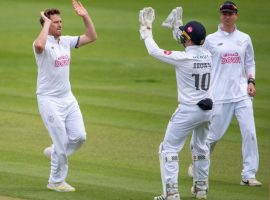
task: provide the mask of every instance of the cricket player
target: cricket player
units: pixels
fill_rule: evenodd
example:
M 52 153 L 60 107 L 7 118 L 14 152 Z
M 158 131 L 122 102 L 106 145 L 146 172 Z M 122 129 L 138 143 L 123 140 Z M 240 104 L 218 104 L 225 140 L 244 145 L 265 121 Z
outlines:
M 204 46 L 206 48 L 211 52 L 213 61 L 213 73 L 212 80 L 214 104 L 213 111 L 213 116 L 211 120 L 210 132 L 207 139 L 210 146 L 210 152 L 212 152 L 216 144 L 223 136 L 230 125 L 233 115 L 235 115 L 238 121 L 242 136 L 242 145 L 243 167 L 241 174 L 242 178 L 239 185 L 250 186 L 261 186 L 262 184 L 255 177 L 258 170 L 259 160 L 253 109 L 253 105 L 252 98 L 256 95 L 255 84 L 255 66 L 253 46 L 249 35 L 238 30 L 236 26 L 236 22 L 238 18 L 238 9 L 235 3 L 231 1 L 225 1 L 220 7 L 220 17 L 221 21 L 216 32 L 207 36 Z M 189 166 L 189 173 L 192 177 L 192 166 Z M 193 148 L 194 140 L 191 144 L 191 148 Z
M 160 49 L 154 40 L 152 34 L 152 23 L 154 19 L 154 10 L 150 6 L 141 10 L 139 15 L 140 27 L 140 34 L 145 43 L 148 53 L 159 60 L 170 64 L 174 66 L 176 73 L 179 106 L 172 116 L 168 124 L 164 139 L 159 147 L 159 152 L 161 176 L 163 189 L 163 194 L 154 198 L 154 200 L 180 200 L 180 195 L 178 189 L 178 181 L 179 163 L 178 154 L 182 149 L 189 134 L 192 130 L 196 141 L 192 152 L 194 159 L 194 180 L 192 188 L 192 194 L 199 199 L 206 199 L 208 190 L 208 173 L 210 162 L 208 149 L 206 145 L 206 141 L 211 113 L 212 105 L 210 86 L 212 64 L 210 52 L 202 47 L 206 34 L 204 26 L 200 23 L 196 21 L 192 21 L 183 26 L 178 27 L 178 33 L 175 35 L 179 42 L 185 47 L 185 51 L 169 51 Z M 181 25 L 180 21 L 169 21 L 170 26 L 177 27 L 176 24 Z M 177 9 L 172 13 L 181 16 L 182 9 Z
M 80 36 L 62 36 L 62 22 L 59 9 L 49 9 L 42 11 L 40 21 L 42 28 L 38 36 L 33 43 L 33 49 L 38 69 L 37 88 L 37 97 L 39 112 L 52 140 L 53 144 L 46 152 L 50 152 L 51 162 L 51 170 L 47 188 L 59 192 L 70 192 L 75 191 L 75 188 L 68 184 L 65 180 L 68 173 L 68 156 L 75 152 L 86 140 L 86 133 L 81 112 L 77 101 L 72 93 L 69 79 L 70 63 L 71 56 L 70 53 L 71 49 L 76 48 L 89 43 L 95 41 L 97 37 L 93 23 L 87 11 L 80 2 L 76 0 L 72 0 L 72 4 L 75 12 L 82 17 L 85 28 L 85 33 Z

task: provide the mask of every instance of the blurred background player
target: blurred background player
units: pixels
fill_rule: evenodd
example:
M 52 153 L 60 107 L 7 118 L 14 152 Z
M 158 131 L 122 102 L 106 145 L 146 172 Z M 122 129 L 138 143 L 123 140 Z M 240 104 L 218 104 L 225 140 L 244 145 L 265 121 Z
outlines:
M 211 52 L 213 61 L 212 91 L 214 103 L 213 112 L 213 116 L 211 120 L 210 132 L 208 136 L 208 142 L 210 146 L 210 152 L 212 152 L 216 144 L 224 134 L 230 125 L 233 115 L 235 115 L 238 121 L 242 136 L 242 145 L 243 167 L 241 177 L 240 185 L 255 186 L 259 186 L 263 185 L 255 179 L 258 169 L 259 159 L 253 109 L 253 105 L 252 98 L 256 95 L 255 84 L 255 66 L 253 46 L 249 35 L 238 30 L 236 26 L 236 22 L 238 18 L 238 9 L 235 3 L 231 1 L 225 1 L 220 7 L 220 17 L 221 21 L 216 32 L 207 36 L 203 46 Z M 189 168 L 189 173 L 192 177 L 192 164 Z M 191 148 L 193 148 L 194 143 L 192 140 L 191 144 Z
M 152 36 L 152 23 L 154 19 L 154 12 L 153 8 L 149 7 L 141 10 L 139 15 L 141 40 L 143 39 L 149 54 L 154 57 L 175 67 L 176 73 L 179 105 L 169 122 L 164 139 L 159 148 L 160 167 L 163 190 L 163 194 L 154 198 L 154 200 L 180 200 L 180 195 L 178 189 L 178 183 L 179 163 L 178 154 L 182 149 L 190 132 L 193 131 L 195 144 L 192 153 L 194 157 L 194 179 L 192 189 L 192 194 L 199 199 L 206 199 L 208 190 L 208 171 L 210 163 L 208 149 L 206 143 L 211 112 L 212 104 L 210 89 L 211 65 L 211 55 L 209 51 L 201 47 L 204 42 L 206 34 L 204 26 L 200 22 L 192 21 L 183 26 L 178 27 L 178 32 L 176 36 L 179 42 L 184 45 L 186 51 L 167 51 L 159 48 Z M 175 9 L 173 12 L 182 12 L 182 9 Z
M 33 44 L 34 53 L 38 68 L 37 89 L 37 96 L 39 111 L 43 121 L 48 131 L 53 143 L 52 147 L 47 148 L 45 152 L 51 157 L 51 168 L 49 180 L 47 187 L 48 189 L 60 192 L 71 192 L 76 190 L 65 181 L 68 171 L 68 156 L 77 150 L 83 144 L 86 139 L 86 133 L 82 116 L 78 103 L 72 93 L 69 79 L 70 63 L 70 49 L 77 48 L 88 43 L 95 41 L 97 37 L 93 23 L 87 11 L 79 1 L 72 0 L 72 4 L 75 12 L 82 17 L 85 28 L 85 33 L 80 36 L 62 36 L 62 22 L 59 9 L 48 9 L 41 13 L 40 22 L 42 26 L 41 31 Z

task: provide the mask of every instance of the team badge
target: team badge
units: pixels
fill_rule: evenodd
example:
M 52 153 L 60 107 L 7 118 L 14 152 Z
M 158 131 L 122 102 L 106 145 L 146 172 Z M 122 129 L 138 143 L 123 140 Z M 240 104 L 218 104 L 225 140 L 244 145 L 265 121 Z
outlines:
M 164 50 L 164 54 L 166 55 L 170 55 L 172 52 L 173 51 Z
M 193 29 L 190 25 L 187 29 L 187 32 L 191 33 L 193 30 Z

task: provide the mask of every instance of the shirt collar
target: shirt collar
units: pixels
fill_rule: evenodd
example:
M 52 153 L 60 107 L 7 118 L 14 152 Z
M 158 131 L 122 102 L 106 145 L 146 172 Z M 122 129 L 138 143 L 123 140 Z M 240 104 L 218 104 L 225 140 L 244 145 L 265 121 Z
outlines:
M 51 42 L 53 42 L 58 43 L 58 42 L 53 35 L 48 35 L 47 39 Z M 60 39 L 60 38 L 59 37 L 59 39 Z M 59 41 L 60 43 L 60 40 Z
M 192 45 L 187 47 L 186 46 L 185 51 L 189 51 L 189 50 L 201 48 L 201 45 Z

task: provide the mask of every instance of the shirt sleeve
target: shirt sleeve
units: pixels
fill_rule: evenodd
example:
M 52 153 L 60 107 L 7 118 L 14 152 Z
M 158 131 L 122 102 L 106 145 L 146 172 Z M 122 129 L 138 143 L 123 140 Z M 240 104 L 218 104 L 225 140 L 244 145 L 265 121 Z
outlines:
M 174 51 L 170 51 L 162 49 L 160 49 L 152 37 L 147 37 L 144 41 L 148 52 L 149 54 L 150 55 L 162 61 L 176 66 L 180 59 L 181 60 L 186 59 L 186 53 L 184 52 Z
M 33 52 L 35 56 L 35 57 L 37 61 L 37 58 L 42 56 L 44 54 L 46 47 L 46 46 L 45 44 L 45 48 L 41 53 L 37 53 L 35 49 L 35 45 L 34 47 L 35 43 L 35 40 L 32 45 Z
M 206 38 L 204 43 L 203 43 L 202 47 L 206 49 L 209 49 L 208 39 Z
M 201 46 L 211 52 L 213 52 L 213 46 L 212 48 L 210 41 L 212 40 L 208 38 L 210 37 L 207 36 L 203 45 Z
M 70 48 L 78 48 L 78 46 L 79 38 L 81 37 L 77 36 L 66 36 L 66 38 L 69 42 Z
M 251 78 L 255 79 L 255 68 L 254 51 L 253 47 L 250 37 L 248 37 L 248 42 L 245 54 L 245 62 L 244 64 L 247 78 Z

